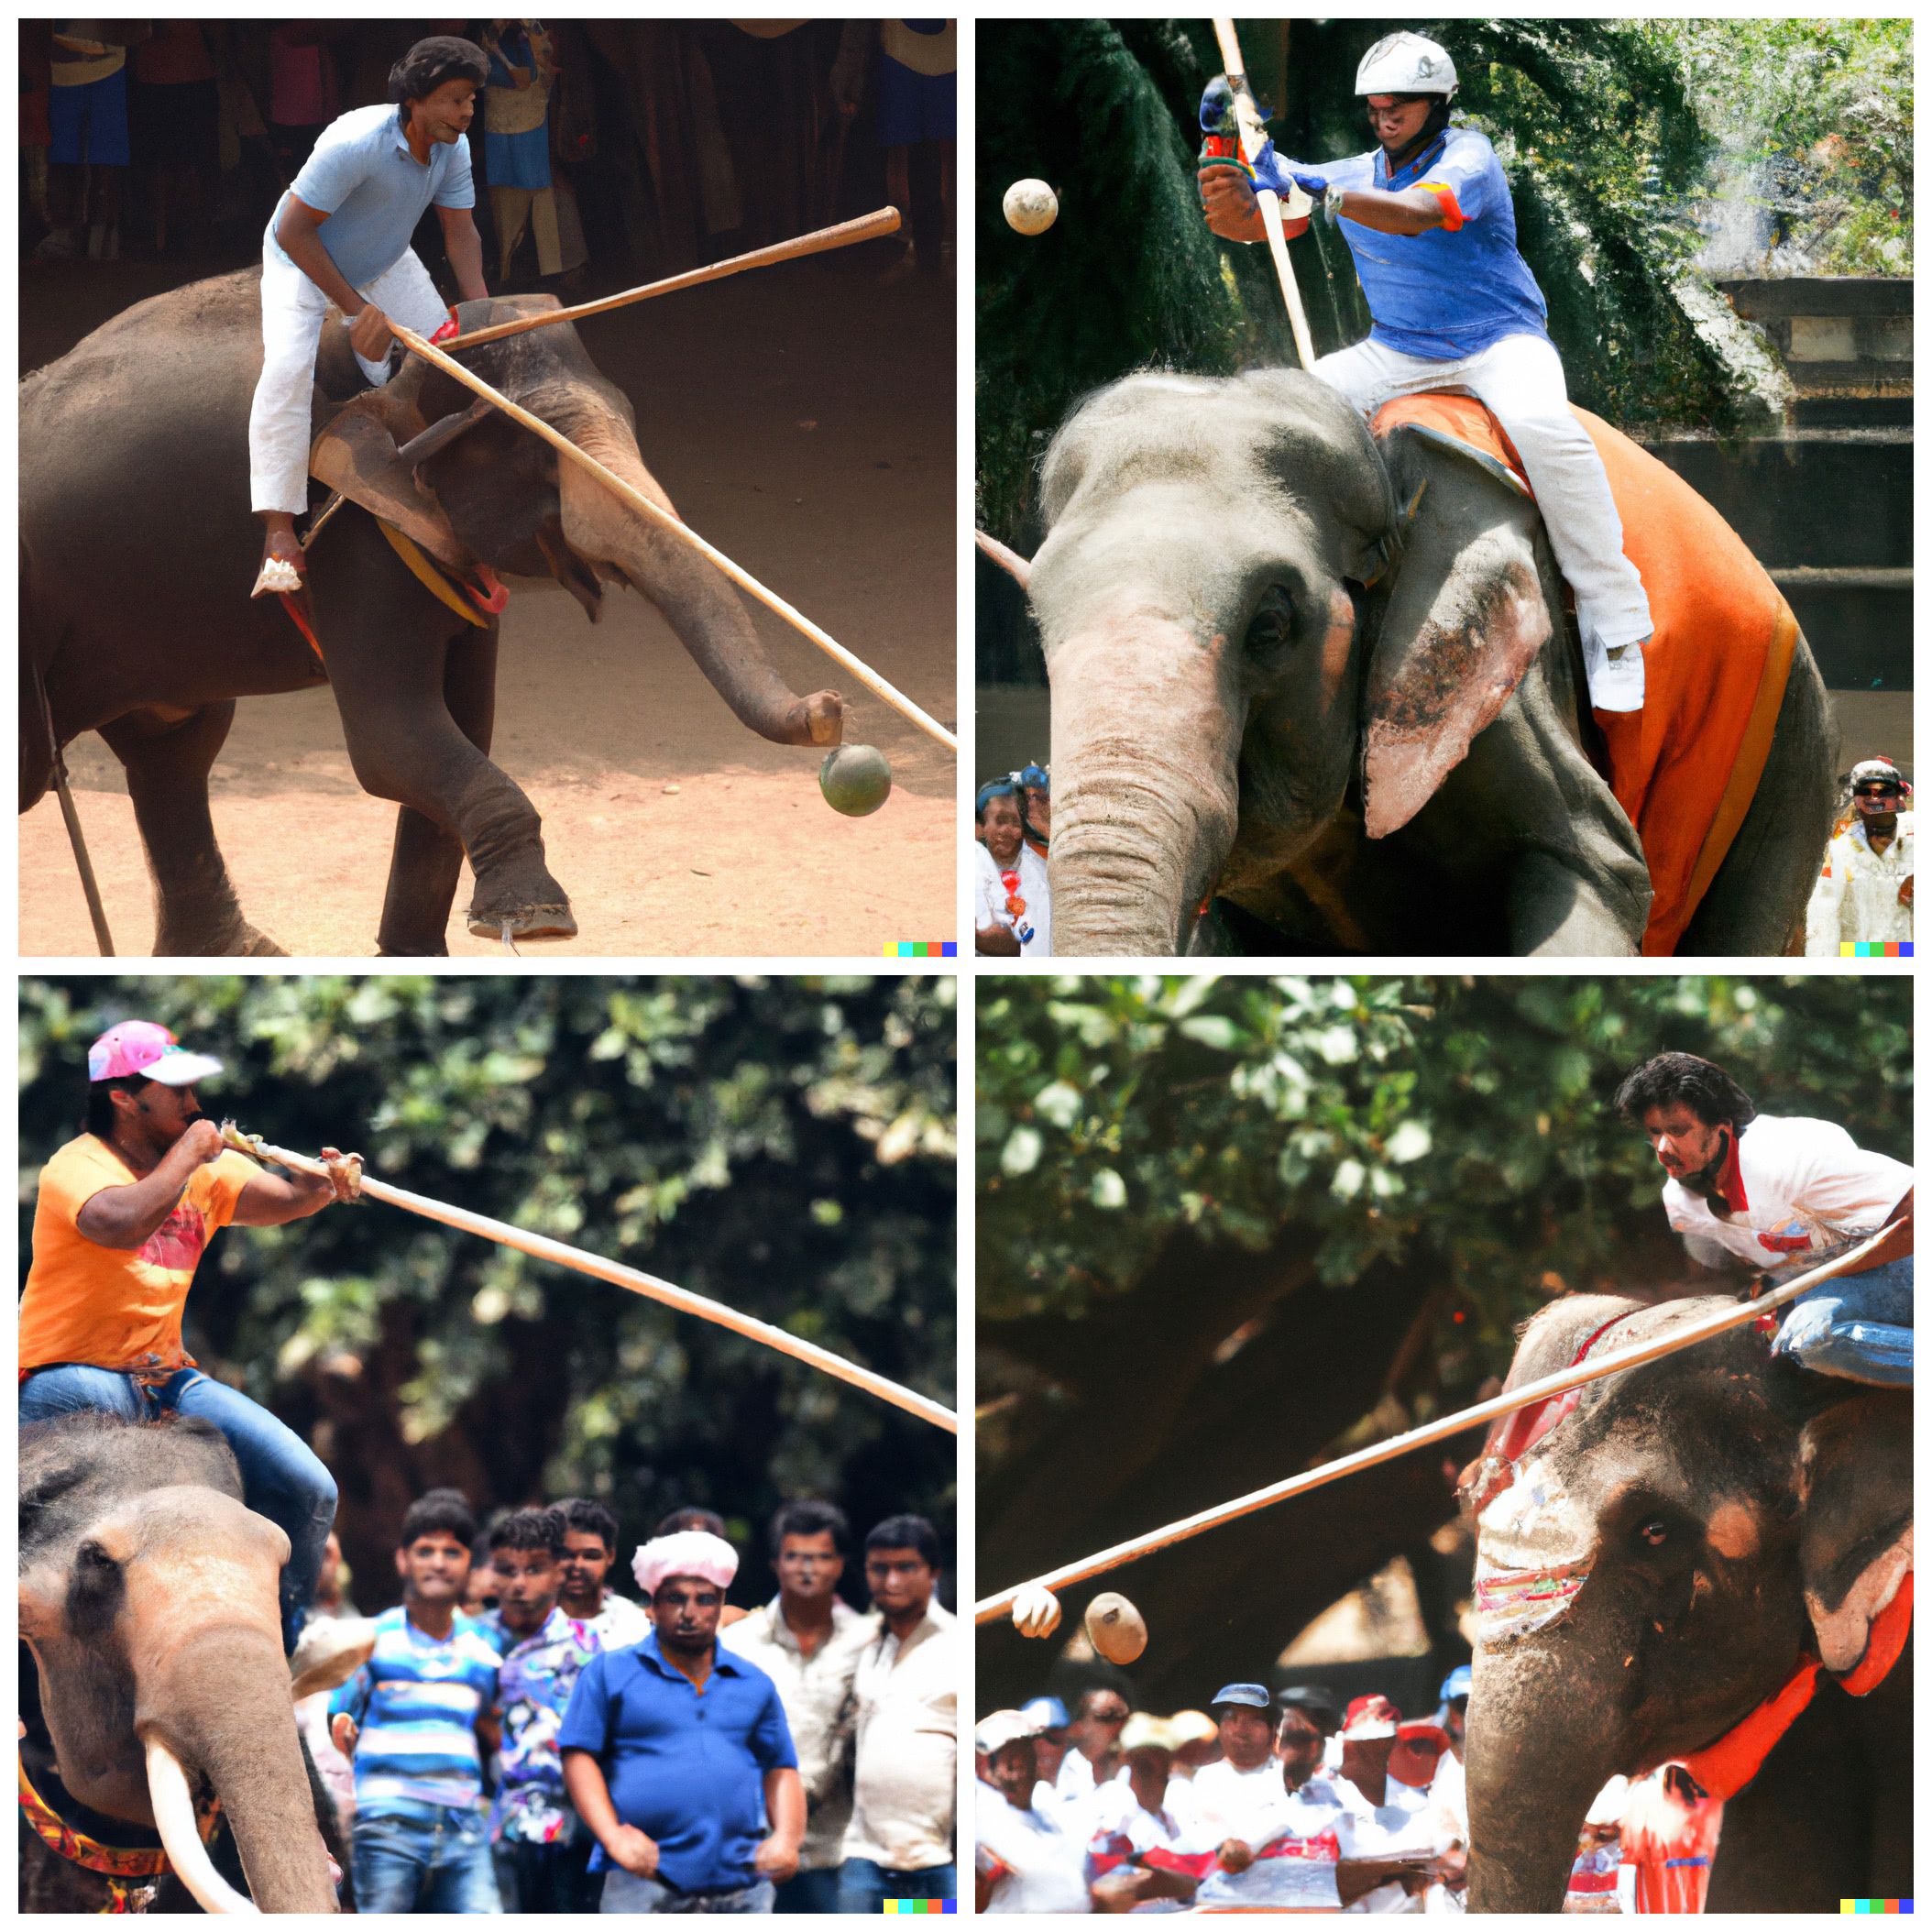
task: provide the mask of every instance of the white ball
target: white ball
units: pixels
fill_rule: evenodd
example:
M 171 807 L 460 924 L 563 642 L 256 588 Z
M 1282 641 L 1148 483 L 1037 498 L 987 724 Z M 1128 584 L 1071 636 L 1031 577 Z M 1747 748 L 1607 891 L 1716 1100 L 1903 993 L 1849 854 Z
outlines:
M 1030 236 L 1043 233 L 1054 224 L 1058 214 L 1058 201 L 1053 190 L 1045 181 L 1028 178 L 1014 182 L 1007 190 L 1003 199 L 1003 212 L 1009 225 L 1020 234 Z

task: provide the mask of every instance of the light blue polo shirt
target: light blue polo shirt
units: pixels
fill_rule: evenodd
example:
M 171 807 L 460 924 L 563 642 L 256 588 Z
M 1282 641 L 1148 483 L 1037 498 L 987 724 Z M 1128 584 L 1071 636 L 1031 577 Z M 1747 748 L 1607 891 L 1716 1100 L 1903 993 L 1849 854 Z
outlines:
M 350 286 L 360 289 L 396 263 L 406 250 L 416 225 L 427 208 L 473 209 L 476 199 L 468 139 L 432 147 L 427 166 L 417 162 L 409 148 L 398 106 L 390 104 L 356 109 L 340 116 L 323 132 L 291 190 L 298 200 L 330 217 L 317 231 L 324 247 Z M 274 235 L 286 198 L 271 215 L 265 244 L 285 261 L 289 258 Z
M 1518 249 L 1513 202 L 1502 167 L 1487 137 L 1471 128 L 1451 126 L 1391 177 L 1382 149 L 1318 167 L 1334 186 L 1398 192 L 1423 184 L 1448 187 L 1462 215 L 1461 225 L 1403 236 L 1373 230 L 1343 216 L 1337 224 L 1351 250 L 1374 325 L 1370 338 L 1405 355 L 1447 361 L 1479 353 L 1512 334 L 1547 337 L 1546 305 L 1531 272 Z

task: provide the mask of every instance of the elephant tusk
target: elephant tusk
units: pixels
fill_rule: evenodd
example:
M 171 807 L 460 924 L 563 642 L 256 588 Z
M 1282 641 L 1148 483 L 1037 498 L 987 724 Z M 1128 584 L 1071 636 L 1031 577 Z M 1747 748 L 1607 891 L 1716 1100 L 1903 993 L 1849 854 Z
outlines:
M 186 1772 L 172 1752 L 157 1739 L 149 1739 L 146 1748 L 147 1774 L 156 1826 L 172 1867 L 198 1905 L 207 1913 L 258 1914 L 257 1905 L 236 1891 L 215 1872 L 197 1828 Z
M 982 531 L 975 529 L 975 543 L 982 553 L 1011 576 L 1024 592 L 1029 588 L 1031 565 L 1029 561 Z

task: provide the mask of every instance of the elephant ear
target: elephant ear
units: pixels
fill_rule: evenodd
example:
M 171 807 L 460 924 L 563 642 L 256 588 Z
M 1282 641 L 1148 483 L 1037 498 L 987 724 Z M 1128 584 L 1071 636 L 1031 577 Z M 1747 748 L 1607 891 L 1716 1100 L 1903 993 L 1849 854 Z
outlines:
M 1379 632 L 1367 666 L 1364 703 L 1365 829 L 1371 839 L 1400 830 L 1428 802 L 1481 730 L 1493 722 L 1553 634 L 1550 608 L 1535 545 L 1540 522 L 1532 503 L 1492 475 L 1476 456 L 1462 456 L 1414 429 L 1398 429 L 1388 437 L 1384 451 L 1402 500 L 1414 506 L 1400 563 L 1385 591 Z
M 1913 1568 L 1913 1454 L 1910 1397 L 1893 1391 L 1872 1391 L 1837 1405 L 1807 1424 L 1800 1444 L 1800 1487 L 1805 1504 L 1800 1554 L 1806 1601 L 1820 1658 L 1856 1695 L 1877 1685 L 1900 1652 L 1909 1630 Z
M 326 485 L 401 530 L 437 559 L 467 574 L 474 560 L 435 499 L 418 488 L 412 467 L 398 448 L 390 427 L 378 413 L 353 403 L 336 413 L 315 439 L 310 454 L 310 472 Z M 410 447 L 446 431 L 440 423 L 422 433 Z

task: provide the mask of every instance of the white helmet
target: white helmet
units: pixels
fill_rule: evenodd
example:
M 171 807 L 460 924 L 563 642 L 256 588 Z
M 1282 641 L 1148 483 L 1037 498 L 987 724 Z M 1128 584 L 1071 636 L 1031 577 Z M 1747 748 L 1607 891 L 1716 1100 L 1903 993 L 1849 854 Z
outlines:
M 1453 98 L 1458 84 L 1453 61 L 1444 48 L 1423 37 L 1405 30 L 1386 37 L 1371 47 L 1358 66 L 1355 93 L 1358 97 L 1371 94 L 1433 93 Z

